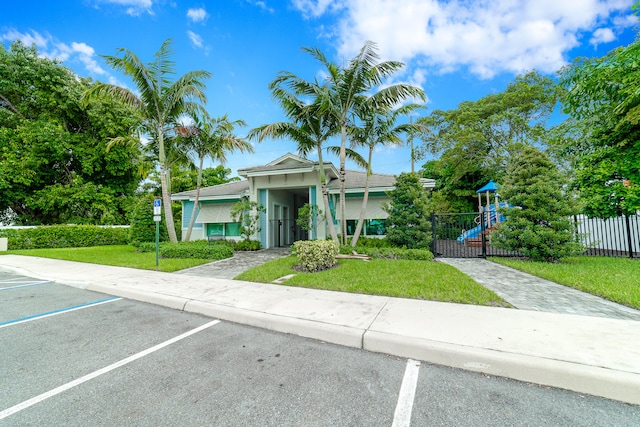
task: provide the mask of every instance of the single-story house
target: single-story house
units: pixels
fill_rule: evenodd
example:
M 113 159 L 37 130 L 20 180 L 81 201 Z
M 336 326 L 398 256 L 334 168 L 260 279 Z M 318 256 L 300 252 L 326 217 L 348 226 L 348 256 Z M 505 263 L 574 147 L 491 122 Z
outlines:
M 319 176 L 319 163 L 289 153 L 265 165 L 239 169 L 238 174 L 243 180 L 200 189 L 199 206 L 194 206 L 196 190 L 192 190 L 173 194 L 171 199 L 182 203 L 182 225 L 183 235 L 188 226 L 193 209 L 197 209 L 195 224 L 192 231 L 191 240 L 205 239 L 211 237 L 240 240 L 239 224 L 231 217 L 231 206 L 244 198 L 262 205 L 267 211 L 260 215 L 260 232 L 251 238 L 260 240 L 263 248 L 290 246 L 295 240 L 324 239 L 330 235 L 325 221 L 318 219 L 308 232 L 296 224 L 299 208 L 306 204 L 315 205 L 323 212 L 324 207 Z M 385 220 L 388 216 L 382 207 L 390 201 L 386 193 L 394 188 L 395 176 L 375 173 L 369 177 L 369 196 L 362 236 L 383 236 L 385 232 Z M 359 217 L 365 186 L 366 173 L 348 170 L 346 174 L 345 186 L 346 190 L 345 216 L 347 223 L 347 232 L 350 236 L 354 231 Z M 338 233 L 340 229 L 340 218 L 339 197 L 340 188 L 338 168 L 326 161 L 323 166 L 325 171 L 330 206 Z M 432 189 L 435 185 L 435 179 L 422 179 L 425 189 Z

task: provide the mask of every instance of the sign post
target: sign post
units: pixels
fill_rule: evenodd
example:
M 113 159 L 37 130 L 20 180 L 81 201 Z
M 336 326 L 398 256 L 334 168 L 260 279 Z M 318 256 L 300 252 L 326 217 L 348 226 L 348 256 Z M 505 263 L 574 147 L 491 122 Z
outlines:
M 154 199 L 153 209 L 154 221 L 156 226 L 155 239 L 155 253 L 156 267 L 160 266 L 159 265 L 159 226 L 161 219 L 161 199 Z

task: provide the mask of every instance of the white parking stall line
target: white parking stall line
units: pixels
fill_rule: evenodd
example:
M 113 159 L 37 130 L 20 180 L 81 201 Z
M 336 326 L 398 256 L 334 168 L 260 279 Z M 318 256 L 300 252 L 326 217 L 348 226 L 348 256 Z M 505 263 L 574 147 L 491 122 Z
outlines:
M 412 412 L 417 384 L 420 365 L 419 361 L 408 359 L 402 383 L 394 416 L 392 427 L 406 427 L 410 426 Z
M 16 413 L 56 395 L 89 381 L 93 379 L 123 366 L 179 341 L 206 329 L 219 323 L 221 320 L 214 320 L 180 335 L 126 358 L 106 367 L 93 372 L 63 385 L 4 410 L 0 414 L 0 420 Z

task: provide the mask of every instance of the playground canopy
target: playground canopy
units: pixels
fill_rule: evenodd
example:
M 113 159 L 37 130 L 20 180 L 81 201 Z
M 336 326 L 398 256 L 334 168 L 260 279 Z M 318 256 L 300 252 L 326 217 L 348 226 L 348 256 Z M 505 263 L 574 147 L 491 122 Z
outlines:
M 492 179 L 488 183 L 481 188 L 476 191 L 477 194 L 488 192 L 494 192 L 498 191 L 499 187 Z

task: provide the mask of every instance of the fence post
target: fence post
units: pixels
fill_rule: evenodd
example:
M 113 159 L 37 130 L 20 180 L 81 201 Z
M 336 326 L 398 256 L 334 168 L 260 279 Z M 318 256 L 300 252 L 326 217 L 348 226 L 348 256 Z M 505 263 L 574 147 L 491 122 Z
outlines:
M 437 256 L 436 249 L 436 216 L 435 212 L 431 213 L 432 233 L 432 241 L 431 245 L 432 253 L 435 257 Z
M 486 259 L 487 253 L 486 242 L 485 229 L 486 231 L 485 224 L 485 214 L 488 213 L 483 210 L 480 217 L 481 223 L 481 235 L 482 253 L 481 257 L 485 259 Z
M 629 219 L 629 215 L 625 213 L 625 221 L 627 238 L 629 257 L 629 258 L 633 259 L 633 253 L 632 240 L 630 224 Z

